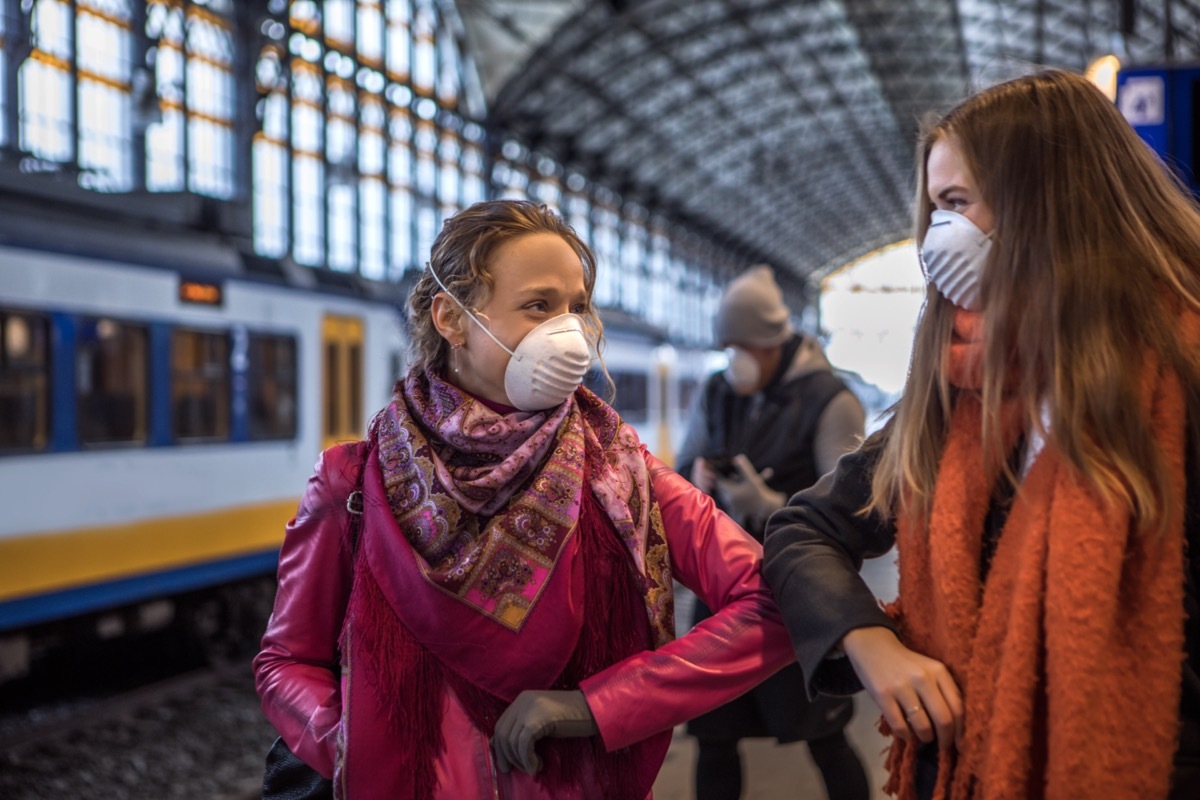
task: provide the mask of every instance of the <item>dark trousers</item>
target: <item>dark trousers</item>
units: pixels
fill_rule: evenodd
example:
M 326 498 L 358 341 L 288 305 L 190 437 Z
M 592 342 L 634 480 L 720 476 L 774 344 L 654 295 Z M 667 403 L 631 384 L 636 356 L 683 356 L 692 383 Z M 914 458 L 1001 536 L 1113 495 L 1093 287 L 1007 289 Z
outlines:
M 830 800 L 868 800 L 870 793 L 867 778 L 859 757 L 840 730 L 832 734 L 806 742 L 811 755 L 821 774 Z M 698 739 L 698 751 L 696 771 L 696 800 L 737 800 L 742 790 L 742 767 L 736 740 L 710 740 Z

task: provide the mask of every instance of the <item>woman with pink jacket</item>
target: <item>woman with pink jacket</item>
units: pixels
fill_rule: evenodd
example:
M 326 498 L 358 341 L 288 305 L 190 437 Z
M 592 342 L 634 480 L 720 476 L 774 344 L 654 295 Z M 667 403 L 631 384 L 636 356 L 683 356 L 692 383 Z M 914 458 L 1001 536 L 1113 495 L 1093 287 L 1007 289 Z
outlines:
M 592 302 L 595 257 L 569 226 L 543 206 L 521 200 L 480 203 L 449 219 L 434 244 L 431 261 L 407 302 L 416 360 L 362 443 L 329 449 L 320 458 L 280 552 L 278 599 L 254 667 L 265 713 L 297 756 L 334 782 L 334 795 L 355 800 L 469 798 L 640 800 L 647 797 L 668 749 L 673 726 L 744 693 L 793 659 L 791 645 L 760 574 L 761 548 L 687 482 L 652 456 L 611 407 L 580 385 L 602 333 Z M 679 639 L 673 634 L 672 578 L 691 588 L 716 614 Z M 347 535 L 360 466 L 362 523 Z

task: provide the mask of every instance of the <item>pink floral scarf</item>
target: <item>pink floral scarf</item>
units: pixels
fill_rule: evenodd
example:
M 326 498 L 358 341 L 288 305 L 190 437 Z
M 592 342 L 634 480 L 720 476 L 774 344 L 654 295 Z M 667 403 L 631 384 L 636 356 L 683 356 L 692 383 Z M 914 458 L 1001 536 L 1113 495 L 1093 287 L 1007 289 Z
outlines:
M 445 381 L 425 373 L 409 374 L 395 400 L 378 415 L 373 428 L 388 504 L 404 537 L 421 559 L 425 580 L 475 611 L 517 633 L 523 628 L 568 551 L 580 512 L 585 465 L 591 474 L 591 490 L 631 555 L 643 585 L 643 595 L 656 647 L 674 638 L 670 569 L 660 513 L 651 491 L 650 477 L 635 434 L 608 405 L 583 388 L 554 411 L 499 414 Z

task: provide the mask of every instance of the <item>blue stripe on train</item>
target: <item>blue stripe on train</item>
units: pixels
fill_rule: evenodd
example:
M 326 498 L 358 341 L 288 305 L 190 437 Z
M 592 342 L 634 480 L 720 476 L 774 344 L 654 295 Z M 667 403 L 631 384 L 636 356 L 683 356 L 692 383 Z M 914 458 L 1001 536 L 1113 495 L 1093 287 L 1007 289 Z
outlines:
M 0 603 L 0 632 L 117 607 L 132 603 L 186 592 L 261 574 L 275 572 L 278 561 L 278 551 L 272 550 L 225 560 L 195 565 L 18 599 Z

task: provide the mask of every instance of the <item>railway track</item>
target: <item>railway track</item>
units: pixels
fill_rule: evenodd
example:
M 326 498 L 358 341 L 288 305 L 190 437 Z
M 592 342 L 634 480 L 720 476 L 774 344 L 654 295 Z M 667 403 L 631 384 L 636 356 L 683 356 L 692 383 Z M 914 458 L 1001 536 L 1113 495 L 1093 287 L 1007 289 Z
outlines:
M 175 698 L 198 692 L 232 676 L 234 672 L 243 673 L 246 667 L 240 664 L 201 668 L 105 697 L 74 700 L 57 706 L 34 708 L 20 716 L 26 719 L 24 723 L 8 719 L 5 732 L 0 733 L 0 752 L 19 754 L 41 745 L 91 731 L 109 724 L 129 719 L 146 710 L 158 708 Z
M 97 694 L 54 697 L 0 716 L 0 796 L 7 800 L 92 800 L 191 800 L 201 797 L 217 800 L 246 800 L 259 796 L 265 754 L 276 733 L 262 715 L 247 658 L 216 668 L 196 668 L 139 685 Z

